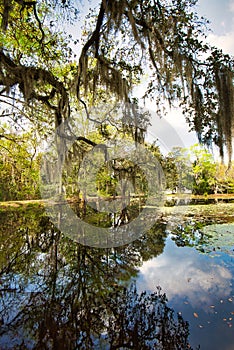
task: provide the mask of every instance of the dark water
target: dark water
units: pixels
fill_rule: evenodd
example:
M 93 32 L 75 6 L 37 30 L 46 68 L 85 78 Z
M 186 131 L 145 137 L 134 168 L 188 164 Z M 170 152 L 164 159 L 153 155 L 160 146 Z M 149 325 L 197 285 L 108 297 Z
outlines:
M 0 326 L 0 349 L 192 349 L 200 348 L 206 350 L 234 350 L 234 238 L 232 241 L 234 216 L 234 204 L 223 204 L 195 206 L 174 210 L 167 207 L 150 231 L 132 243 L 122 247 L 107 249 L 95 249 L 75 243 L 56 229 L 40 207 L 5 209 L 0 211 L 0 244 L 1 248 L 0 267 Z M 204 230 L 202 226 L 217 224 L 222 225 L 221 233 L 215 228 L 214 233 Z M 222 226 L 226 222 L 229 226 Z
M 234 259 L 226 254 L 221 253 L 217 256 L 209 255 L 203 255 L 194 248 L 183 247 L 178 247 L 169 237 L 166 242 L 166 246 L 162 255 L 145 262 L 141 268 L 138 276 L 137 285 L 140 290 L 145 289 L 153 291 L 156 285 L 160 285 L 166 293 L 169 300 L 169 304 L 176 312 L 180 312 L 189 323 L 190 331 L 190 341 L 193 346 L 200 344 L 202 349 L 234 349 L 234 343 L 233 325 L 234 315 L 234 289 L 233 291 Z

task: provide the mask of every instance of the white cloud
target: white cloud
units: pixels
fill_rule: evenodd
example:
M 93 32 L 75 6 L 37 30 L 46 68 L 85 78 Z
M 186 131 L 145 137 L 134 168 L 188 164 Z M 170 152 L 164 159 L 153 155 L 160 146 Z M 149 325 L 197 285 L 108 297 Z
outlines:
M 230 282 L 232 276 L 229 270 L 223 266 L 214 264 L 214 260 L 202 255 L 190 248 L 177 248 L 173 241 L 169 241 L 165 249 L 164 253 L 160 256 L 144 263 L 140 270 L 138 285 L 140 289 L 155 290 L 157 285 L 160 285 L 167 296 L 169 300 L 176 297 L 186 298 L 193 307 L 209 306 L 212 302 L 213 296 L 224 298 L 230 296 L 231 291 Z
M 226 2 L 228 3 L 223 2 L 223 12 L 218 12 L 219 9 L 217 7 L 216 16 L 216 21 L 212 23 L 211 21 L 211 26 L 213 29 L 213 33 L 208 35 L 208 41 L 213 45 L 221 49 L 227 54 L 234 55 L 234 0 L 233 0 Z M 219 23 L 218 18 L 220 18 L 220 22 Z
M 195 132 L 190 132 L 189 127 L 185 120 L 185 118 L 180 108 L 167 109 L 167 114 L 161 118 L 153 111 L 154 106 L 149 100 L 148 107 L 151 113 L 151 125 L 148 129 L 147 141 L 151 142 L 157 140 L 162 152 L 166 154 L 169 151 L 174 147 L 180 146 L 181 147 L 188 147 L 198 142 Z
M 230 11 L 234 13 L 234 1 L 230 1 L 229 3 L 229 7 L 228 5 Z
M 208 35 L 208 40 L 210 43 L 211 44 L 223 50 L 224 53 L 227 54 L 234 55 L 234 30 L 231 32 L 227 33 L 223 35 L 218 35 L 212 34 Z M 233 5 L 234 7 L 234 2 Z

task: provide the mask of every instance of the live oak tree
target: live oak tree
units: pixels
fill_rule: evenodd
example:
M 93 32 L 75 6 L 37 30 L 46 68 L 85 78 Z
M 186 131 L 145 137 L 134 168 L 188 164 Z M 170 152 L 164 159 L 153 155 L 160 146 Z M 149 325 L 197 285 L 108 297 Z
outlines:
M 49 124 L 56 127 L 75 113 L 76 108 L 84 108 L 87 118 L 94 121 L 89 112 L 89 106 L 96 103 L 97 96 L 104 101 L 109 97 L 129 104 L 126 111 L 132 115 L 132 128 L 136 137 L 143 132 L 134 118 L 136 111 L 132 104 L 134 84 L 142 78 L 146 72 L 150 77 L 148 87 L 145 92 L 145 97 L 153 97 L 156 102 L 156 108 L 162 111 L 163 100 L 172 105 L 179 101 L 190 125 L 197 133 L 201 142 L 210 145 L 214 143 L 218 145 L 222 158 L 226 146 L 231 161 L 234 124 L 233 59 L 216 48 L 207 44 L 205 38 L 206 20 L 197 16 L 195 7 L 197 0 L 133 0 L 99 1 L 97 10 L 90 14 L 90 26 L 86 26 L 79 58 L 75 59 L 71 52 L 72 43 L 65 34 L 59 23 L 73 20 L 79 11 L 81 4 L 77 1 L 60 0 L 47 1 L 1 0 L 0 5 L 1 21 L 0 72 L 0 93 L 3 98 L 17 101 L 17 109 L 22 102 L 26 108 L 42 108 Z M 109 123 L 108 114 L 104 122 Z M 94 122 L 103 123 L 97 118 Z M 83 138 L 84 143 L 90 140 Z M 33 115 L 36 123 L 37 116 Z M 63 15 L 63 20 L 58 19 Z

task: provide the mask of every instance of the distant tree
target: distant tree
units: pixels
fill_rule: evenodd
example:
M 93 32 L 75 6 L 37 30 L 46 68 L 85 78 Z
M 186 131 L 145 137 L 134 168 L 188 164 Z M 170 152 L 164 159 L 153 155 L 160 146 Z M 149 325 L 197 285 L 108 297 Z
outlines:
M 0 135 L 0 150 L 1 154 L 0 165 L 0 201 L 13 200 L 34 199 L 39 197 L 39 171 L 40 157 L 37 151 L 37 141 L 30 132 L 22 134 L 20 138 L 17 134 L 8 132 Z
M 196 144 L 190 148 L 191 156 L 194 160 L 193 161 L 193 175 L 194 179 L 193 192 L 195 194 L 210 194 L 215 192 L 217 182 L 216 173 L 217 169 L 217 165 L 214 160 L 212 156 L 208 151 Z
M 163 165 L 167 182 L 167 187 L 173 191 L 176 191 L 180 193 L 188 190 L 192 190 L 193 183 L 192 164 L 190 160 L 190 156 L 188 150 L 180 147 L 174 147 L 170 153 L 165 157 Z
M 234 168 L 233 161 L 231 167 L 229 165 L 229 170 L 226 165 L 222 163 L 217 163 L 216 176 L 216 181 L 217 179 L 215 191 L 217 193 L 234 193 Z

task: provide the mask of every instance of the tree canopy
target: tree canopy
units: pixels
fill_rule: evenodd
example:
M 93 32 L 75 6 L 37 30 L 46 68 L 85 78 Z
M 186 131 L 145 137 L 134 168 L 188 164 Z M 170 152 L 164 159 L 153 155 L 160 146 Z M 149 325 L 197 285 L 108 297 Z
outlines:
M 134 100 L 133 88 L 146 74 L 150 75 L 145 96 L 154 98 L 157 111 L 162 112 L 163 100 L 171 104 L 180 103 L 191 127 L 197 132 L 200 142 L 210 145 L 214 143 L 218 146 L 222 157 L 226 146 L 231 160 L 234 123 L 233 59 L 218 49 L 207 44 L 205 35 L 208 22 L 204 18 L 199 18 L 196 12 L 196 0 L 119 0 L 115 1 L 105 0 L 99 1 L 96 10 L 91 11 L 82 36 L 82 48 L 78 60 L 72 52 L 74 41 L 66 32 L 67 24 L 73 22 L 77 26 L 76 18 L 82 5 L 80 1 L 58 0 L 48 1 L 0 0 L 1 21 L 0 68 L 0 90 L 1 100 L 14 107 L 12 117 L 15 122 L 24 115 L 30 116 L 32 123 L 38 124 L 38 128 L 44 125 L 57 127 L 79 109 L 85 109 L 87 119 L 92 119 L 89 112 L 90 106 L 102 101 L 122 101 L 131 105 Z M 104 122 L 96 119 L 99 124 L 108 124 L 108 112 Z M 133 116 L 138 112 L 132 106 L 131 111 Z M 135 122 L 134 128 L 139 129 Z

